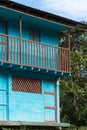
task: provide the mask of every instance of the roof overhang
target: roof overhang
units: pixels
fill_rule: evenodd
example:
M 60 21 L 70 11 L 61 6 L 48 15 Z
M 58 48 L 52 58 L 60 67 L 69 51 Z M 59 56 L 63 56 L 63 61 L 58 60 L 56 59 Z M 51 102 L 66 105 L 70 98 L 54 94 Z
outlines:
M 43 19 L 47 21 L 52 22 L 56 24 L 60 24 L 70 28 L 74 28 L 78 26 L 79 26 L 80 30 L 81 29 L 87 30 L 87 25 L 83 24 L 79 22 L 77 22 L 73 20 L 68 19 L 63 17 L 52 14 L 47 12 L 32 8 L 21 4 L 19 4 L 9 0 L 5 1 L 7 0 L 0 0 L 0 6 L 7 8 L 11 10 L 15 10 L 16 12 L 20 12 L 20 13 L 28 15 L 36 18 Z

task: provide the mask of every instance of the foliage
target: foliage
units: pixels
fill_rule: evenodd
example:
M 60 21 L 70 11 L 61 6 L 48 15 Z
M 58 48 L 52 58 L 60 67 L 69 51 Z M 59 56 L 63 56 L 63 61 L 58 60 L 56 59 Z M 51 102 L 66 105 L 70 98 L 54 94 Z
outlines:
M 87 34 L 86 32 L 82 33 L 83 32 L 77 33 L 77 30 L 76 32 L 71 35 L 73 35 L 71 39 L 71 71 L 72 72 L 70 77 L 66 78 L 65 77 L 61 79 L 60 84 L 61 82 L 61 114 L 62 122 L 68 122 L 77 126 L 78 127 L 82 126 L 87 125 L 87 78 L 86 80 L 83 76 L 82 78 L 82 72 L 85 70 L 87 70 L 87 53 L 84 53 L 83 49 L 84 50 L 86 48 L 87 44 Z M 65 37 L 65 42 L 67 41 Z
M 84 50 L 85 48 L 87 53 L 87 48 L 86 50 L 87 44 L 87 32 L 85 32 L 81 30 L 78 29 L 79 27 L 76 28 L 71 30 L 72 31 L 67 31 L 60 32 L 59 37 L 59 45 L 63 47 L 68 47 L 68 41 L 69 43 L 68 38 L 68 36 L 69 32 L 70 32 L 70 47 L 71 51 L 79 50 L 80 51 L 81 50 L 82 52 L 83 48 Z

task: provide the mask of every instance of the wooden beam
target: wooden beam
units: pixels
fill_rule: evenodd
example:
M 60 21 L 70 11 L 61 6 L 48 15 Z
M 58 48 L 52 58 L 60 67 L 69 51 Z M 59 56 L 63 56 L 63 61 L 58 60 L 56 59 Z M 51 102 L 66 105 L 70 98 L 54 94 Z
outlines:
M 22 17 L 20 15 L 19 20 L 19 29 L 20 41 L 20 64 L 22 64 Z
M 68 34 L 68 47 L 70 50 L 70 40 L 71 36 L 70 35 L 70 31 Z
M 13 126 L 30 126 L 43 127 L 59 127 L 59 126 L 64 127 L 68 127 L 71 125 L 67 123 L 60 123 L 54 122 L 56 123 L 52 122 L 54 123 L 50 122 L 52 123 L 48 122 L 34 122 L 20 121 L 0 121 L 0 126 L 10 126 L 8 127 Z
M 22 17 L 20 15 L 19 20 L 19 30 L 20 38 L 22 38 Z

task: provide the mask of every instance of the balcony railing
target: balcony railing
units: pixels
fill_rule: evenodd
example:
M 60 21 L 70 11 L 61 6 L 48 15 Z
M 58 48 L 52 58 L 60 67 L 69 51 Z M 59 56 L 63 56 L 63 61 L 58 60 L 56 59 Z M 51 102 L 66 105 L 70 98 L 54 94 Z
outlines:
M 70 59 L 70 53 L 69 49 L 65 48 L 58 47 L 50 45 L 44 44 L 34 41 L 26 40 L 3 34 L 0 34 L 0 61 L 2 62 L 6 62 L 14 64 L 18 64 L 24 66 L 30 66 L 32 67 L 45 69 L 65 72 L 69 72 L 70 70 L 70 63 L 69 65 Z

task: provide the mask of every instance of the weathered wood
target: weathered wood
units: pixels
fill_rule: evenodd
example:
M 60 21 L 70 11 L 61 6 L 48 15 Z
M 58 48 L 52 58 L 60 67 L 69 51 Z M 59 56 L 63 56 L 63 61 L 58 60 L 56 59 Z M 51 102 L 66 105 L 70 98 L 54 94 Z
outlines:
M 70 50 L 70 42 L 71 44 L 70 38 L 71 36 L 69 31 L 68 36 L 68 46 Z
M 35 41 L 25 40 L 21 38 L 17 38 L 12 36 L 9 36 L 4 34 L 0 34 L 0 38 L 3 38 L 3 43 L 6 42 L 5 38 L 6 40 L 7 38 L 7 43 L 5 44 L 1 44 L 2 48 L 1 52 L 2 54 L 2 60 L 6 62 L 4 59 L 8 60 L 6 61 L 13 64 L 15 63 L 16 64 L 20 64 L 22 66 L 24 65 L 29 67 L 30 66 L 35 67 L 33 68 L 38 68 L 47 70 L 61 72 L 65 72 L 69 73 L 70 71 L 70 62 L 69 64 L 70 60 L 69 61 L 70 57 L 70 49 L 68 48 L 58 47 L 41 43 L 41 45 L 39 42 L 39 44 Z M 4 49 L 7 45 L 7 55 L 5 54 Z M 20 32 L 20 36 L 22 36 L 22 32 Z M 21 24 L 20 26 L 22 26 Z M 59 54 L 58 52 L 59 50 Z
M 25 122 L 19 121 L 0 121 L 0 126 L 37 126 L 44 127 L 45 126 L 50 127 L 48 126 L 55 127 L 68 127 L 71 125 L 67 123 L 63 123 L 49 122 L 29 122 L 23 121 Z

